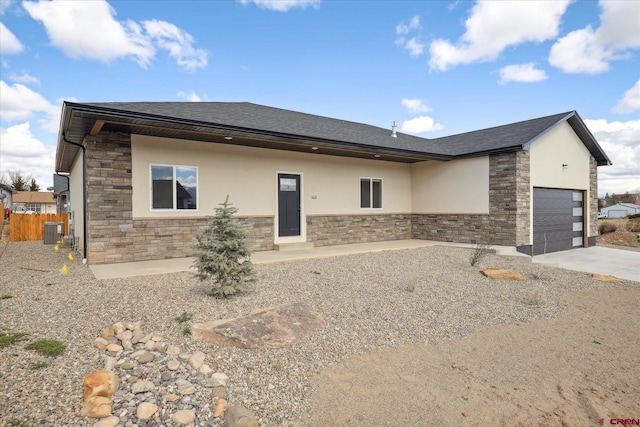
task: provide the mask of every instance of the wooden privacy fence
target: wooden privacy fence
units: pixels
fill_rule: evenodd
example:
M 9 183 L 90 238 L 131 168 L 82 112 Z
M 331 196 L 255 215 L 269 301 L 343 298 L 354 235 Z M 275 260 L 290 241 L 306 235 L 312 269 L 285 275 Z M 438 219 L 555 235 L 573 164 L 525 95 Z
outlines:
M 68 214 L 34 214 L 12 213 L 10 217 L 10 242 L 31 241 L 43 240 L 44 236 L 45 222 L 56 222 L 63 223 L 63 234 L 68 236 Z

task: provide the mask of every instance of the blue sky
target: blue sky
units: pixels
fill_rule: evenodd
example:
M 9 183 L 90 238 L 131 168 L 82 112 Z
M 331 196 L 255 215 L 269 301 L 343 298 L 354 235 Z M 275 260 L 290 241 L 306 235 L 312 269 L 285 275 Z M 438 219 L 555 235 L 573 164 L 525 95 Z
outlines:
M 51 185 L 61 104 L 63 100 L 83 102 L 135 101 L 244 101 L 387 127 L 395 120 L 402 131 L 429 138 L 464 132 L 576 109 L 615 165 L 599 168 L 599 194 L 640 190 L 640 2 L 636 1 L 410 1 L 278 0 L 178 1 L 0 1 L 0 176 L 13 169 L 36 178 L 43 188 Z

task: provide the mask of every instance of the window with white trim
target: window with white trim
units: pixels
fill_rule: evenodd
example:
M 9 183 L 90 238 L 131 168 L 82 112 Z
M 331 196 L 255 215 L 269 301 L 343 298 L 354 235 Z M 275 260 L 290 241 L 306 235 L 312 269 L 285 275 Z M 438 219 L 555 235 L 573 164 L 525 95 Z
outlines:
M 197 167 L 164 165 L 150 165 L 151 185 L 151 210 L 193 210 L 197 209 L 197 196 L 198 174 Z
M 382 179 L 374 178 L 360 178 L 360 188 L 361 198 L 360 207 L 366 209 L 382 209 Z

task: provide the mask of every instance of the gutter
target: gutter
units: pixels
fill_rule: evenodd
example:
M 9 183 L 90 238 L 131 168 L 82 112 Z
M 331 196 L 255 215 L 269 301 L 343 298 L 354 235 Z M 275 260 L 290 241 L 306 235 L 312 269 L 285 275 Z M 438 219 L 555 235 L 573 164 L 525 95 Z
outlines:
M 86 152 L 86 148 L 84 145 L 73 142 L 67 139 L 65 135 L 61 133 L 62 140 L 66 143 L 82 148 L 83 168 L 83 261 L 82 259 L 83 264 L 87 264 L 87 247 L 88 225 L 88 220 L 87 216 L 88 208 L 87 187 Z M 55 172 L 58 174 L 58 171 Z

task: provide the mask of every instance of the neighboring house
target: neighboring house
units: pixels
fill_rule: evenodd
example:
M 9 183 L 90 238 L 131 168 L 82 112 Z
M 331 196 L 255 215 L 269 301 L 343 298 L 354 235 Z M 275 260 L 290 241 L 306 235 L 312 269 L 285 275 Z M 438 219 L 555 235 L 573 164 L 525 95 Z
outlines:
M 69 179 L 68 175 L 63 175 L 53 174 L 53 181 L 54 184 L 53 189 L 53 196 L 56 201 L 56 207 L 57 213 L 63 214 L 68 212 Z
M 184 102 L 80 103 L 64 102 L 56 158 L 56 172 L 70 174 L 70 209 L 75 218 L 73 232 L 89 263 L 110 263 L 192 256 L 195 237 L 228 194 L 248 234 L 248 243 L 253 251 L 270 250 L 293 242 L 319 246 L 404 239 L 419 239 L 512 246 L 524 253 L 534 254 L 594 245 L 597 232 L 597 166 L 612 164 L 576 112 L 569 112 L 441 138 L 428 139 L 362 124 L 248 103 Z
M 16 193 L 11 186 L 4 184 L 0 183 L 0 204 L 2 204 L 2 208 L 3 212 L 0 212 L 0 220 L 6 219 L 7 211 L 12 207 L 13 203 L 13 195 Z
M 17 213 L 25 212 L 44 213 L 56 213 L 56 203 L 52 192 L 18 191 L 13 195 L 13 211 Z
M 601 209 L 601 212 L 605 214 L 609 218 L 623 218 L 635 214 L 640 214 L 640 205 L 638 205 L 627 203 L 618 203 L 618 204 L 606 207 Z

